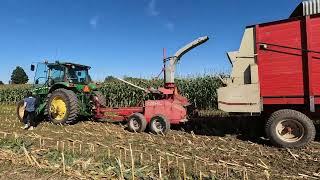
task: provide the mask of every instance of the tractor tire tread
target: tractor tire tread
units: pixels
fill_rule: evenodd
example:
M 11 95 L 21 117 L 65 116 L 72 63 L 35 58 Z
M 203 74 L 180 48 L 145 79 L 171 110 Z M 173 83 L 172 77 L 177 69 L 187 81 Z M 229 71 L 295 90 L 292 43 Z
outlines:
M 60 123 L 57 123 L 53 121 L 53 123 L 58 124 L 64 124 L 73 122 L 78 118 L 79 110 L 78 103 L 78 99 L 76 95 L 73 91 L 66 89 L 61 89 L 63 88 L 53 91 L 52 94 L 48 98 L 48 102 L 50 101 L 51 97 L 55 95 L 56 94 L 62 94 L 66 97 L 67 101 L 67 108 L 69 112 L 68 113 L 68 118 L 64 120 Z M 50 108 L 48 103 L 47 104 L 47 110 Z
M 107 105 L 106 97 L 104 96 L 102 92 L 98 91 L 94 91 L 94 95 L 97 97 L 100 104 L 102 106 L 106 107 Z
M 69 90 L 67 90 L 68 96 L 71 97 L 70 100 L 70 112 L 69 116 L 68 121 L 74 121 L 78 116 L 79 111 L 78 104 L 78 100 L 76 95 L 73 91 Z
M 48 103 L 52 93 L 48 93 L 47 97 L 45 101 L 47 107 L 48 107 Z M 44 116 L 48 119 L 49 119 L 48 116 L 49 115 L 48 108 L 45 108 L 44 112 Z

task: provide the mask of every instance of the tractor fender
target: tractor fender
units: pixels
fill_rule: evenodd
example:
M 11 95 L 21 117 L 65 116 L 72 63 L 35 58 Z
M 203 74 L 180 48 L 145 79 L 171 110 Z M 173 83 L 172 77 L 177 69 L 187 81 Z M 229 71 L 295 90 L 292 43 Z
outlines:
M 59 89 L 66 89 L 70 90 L 70 86 L 69 83 L 61 82 L 57 83 L 56 83 L 52 86 L 51 87 L 49 91 L 49 93 L 51 93 L 56 90 Z

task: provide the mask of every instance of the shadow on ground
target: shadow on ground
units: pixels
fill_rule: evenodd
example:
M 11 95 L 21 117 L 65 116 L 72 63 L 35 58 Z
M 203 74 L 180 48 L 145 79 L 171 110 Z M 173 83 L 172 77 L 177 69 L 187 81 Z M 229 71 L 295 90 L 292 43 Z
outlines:
M 218 136 L 223 137 L 229 135 L 234 135 L 239 139 L 245 141 L 251 141 L 251 142 L 263 145 L 272 145 L 265 137 L 265 133 L 264 129 L 265 119 L 262 117 L 207 117 L 203 118 L 194 118 L 190 121 L 181 127 L 182 126 L 174 126 L 173 129 L 178 130 L 182 129 L 190 134 L 192 132 L 197 135 L 214 136 Z M 317 131 L 316 141 L 320 141 L 320 124 L 316 125 Z
M 316 141 L 320 142 L 320 124 L 317 124 L 316 127 L 317 130 Z
M 232 135 L 237 137 L 237 139 L 244 141 L 251 141 L 251 142 L 263 145 L 272 145 L 265 137 L 265 133 L 264 129 L 265 119 L 262 117 L 242 117 L 238 116 L 234 117 L 228 117 L 214 116 L 212 117 L 201 117 L 192 119 L 188 122 L 183 125 L 174 125 L 171 127 L 173 130 L 184 131 L 188 133 L 194 133 L 195 135 L 214 136 L 224 137 L 228 135 Z M 117 122 L 109 120 L 100 120 L 95 122 L 105 123 L 109 122 L 121 125 L 126 127 L 126 122 Z M 317 133 L 316 136 L 316 141 L 320 141 L 320 124 L 316 124 Z M 81 120 L 69 125 L 80 123 L 79 122 L 92 121 L 94 120 L 82 117 Z M 37 121 L 37 124 L 44 122 Z

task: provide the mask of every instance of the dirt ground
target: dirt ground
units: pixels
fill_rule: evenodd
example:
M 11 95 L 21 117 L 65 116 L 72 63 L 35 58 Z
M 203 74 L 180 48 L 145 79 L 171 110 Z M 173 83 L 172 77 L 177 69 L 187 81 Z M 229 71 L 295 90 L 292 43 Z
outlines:
M 20 129 L 21 125 L 16 118 L 14 106 L 0 106 L 0 179 L 132 179 L 132 171 L 136 179 L 320 179 L 320 145 L 319 138 L 309 146 L 303 149 L 279 149 L 271 146 L 267 140 L 258 137 L 245 128 L 245 133 L 238 127 L 247 127 L 238 120 L 227 120 L 227 128 L 222 132 L 222 119 L 208 118 L 195 120 L 195 122 L 182 126 L 175 127 L 168 135 L 155 135 L 147 133 L 131 133 L 127 131 L 125 125 L 112 123 L 84 121 L 71 126 L 58 126 L 45 122 L 40 123 L 34 131 L 27 131 Z M 260 130 L 257 125 L 254 131 Z M 250 124 L 255 124 L 252 120 Z

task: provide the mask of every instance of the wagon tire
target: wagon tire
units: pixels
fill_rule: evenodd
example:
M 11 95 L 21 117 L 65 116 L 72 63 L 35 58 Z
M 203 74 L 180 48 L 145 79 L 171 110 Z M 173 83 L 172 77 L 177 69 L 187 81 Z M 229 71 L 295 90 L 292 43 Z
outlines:
M 50 96 L 48 100 L 47 107 L 46 107 L 48 114 L 48 120 L 57 125 L 61 125 L 75 122 L 77 118 L 79 111 L 78 103 L 78 99 L 76 95 L 73 91 L 65 89 L 58 89 L 54 91 L 53 91 Z
M 170 123 L 169 121 L 165 116 L 161 115 L 156 115 L 152 117 L 150 122 L 149 124 L 149 128 L 152 133 L 157 134 L 165 134 L 169 132 L 170 130 Z
M 135 113 L 129 117 L 128 120 L 128 127 L 129 131 L 133 132 L 137 132 L 140 133 L 145 131 L 147 126 L 147 122 L 146 119 L 143 114 L 139 113 Z
M 24 100 L 22 100 L 18 102 L 17 105 L 16 111 L 17 115 L 18 118 L 21 123 L 23 123 L 24 119 L 24 114 L 25 108 L 23 107 L 24 105 Z
M 283 109 L 285 110 L 280 110 L 273 113 L 268 120 L 265 127 L 266 135 L 275 146 L 283 148 L 300 148 L 304 147 L 308 145 L 315 139 L 316 131 L 315 126 L 311 119 L 304 114 L 300 112 L 293 110 L 287 109 Z

